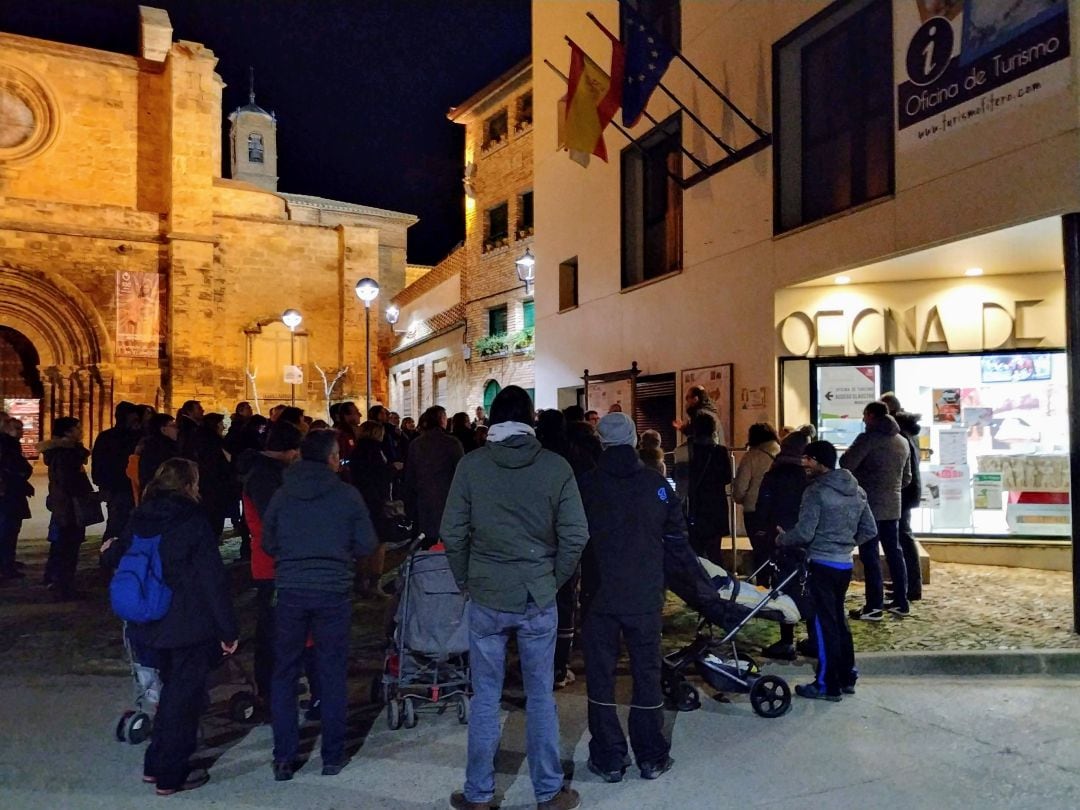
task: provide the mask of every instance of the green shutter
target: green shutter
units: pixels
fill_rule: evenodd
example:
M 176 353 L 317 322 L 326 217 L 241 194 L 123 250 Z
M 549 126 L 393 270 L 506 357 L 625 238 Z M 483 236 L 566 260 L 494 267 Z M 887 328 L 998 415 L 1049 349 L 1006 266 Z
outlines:
M 530 329 L 534 327 L 535 323 L 534 301 L 527 301 L 523 303 L 523 329 Z

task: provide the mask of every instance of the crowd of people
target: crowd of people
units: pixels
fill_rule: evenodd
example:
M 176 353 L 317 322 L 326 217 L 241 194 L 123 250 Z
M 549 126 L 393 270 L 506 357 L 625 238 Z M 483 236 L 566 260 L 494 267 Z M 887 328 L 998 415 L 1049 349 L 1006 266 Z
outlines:
M 237 650 L 239 631 L 219 546 L 227 519 L 239 532 L 255 592 L 254 672 L 261 709 L 273 725 L 273 778 L 288 782 L 298 764 L 297 680 L 304 669 L 312 691 L 307 718 L 322 722 L 322 774 L 335 776 L 346 764 L 346 680 L 353 596 L 381 601 L 385 545 L 411 535 L 427 546 L 440 541 L 467 603 L 473 696 L 464 789 L 451 795 L 452 808 L 491 807 L 507 641 L 514 636 L 527 698 L 527 751 L 538 808 L 579 807 L 578 794 L 564 784 L 553 690 L 573 682 L 569 653 L 579 632 L 584 656 L 590 733 L 588 769 L 608 782 L 620 782 L 633 761 L 645 779 L 655 779 L 672 767 L 662 714 L 661 643 L 665 545 L 686 544 L 699 556 L 720 563 L 721 539 L 732 531 L 728 494 L 741 505 L 761 584 L 768 584 L 778 549 L 800 546 L 808 559 L 807 588 L 797 597 L 810 637 L 796 645 L 793 625 L 781 625 L 781 639 L 763 652 L 792 660 L 799 653 L 818 659 L 816 679 L 796 690 L 803 697 L 835 700 L 854 689 L 857 673 L 844 604 L 856 546 L 866 573 L 866 604 L 850 617 L 878 622 L 886 611 L 905 617 L 922 593 L 909 513 L 918 500 L 917 416 L 903 413 L 893 396 L 865 406 L 866 430 L 840 459 L 831 443 L 814 440 L 812 427 L 778 433 L 766 423 L 752 425 L 746 453 L 734 471 L 716 409 L 698 386 L 686 392 L 687 419 L 673 425 L 687 440 L 668 457 L 658 431 L 641 432 L 617 404 L 605 415 L 577 407 L 536 412 L 526 391 L 511 385 L 472 417 L 431 406 L 416 423 L 376 404 L 364 417 L 351 401 L 332 406 L 329 423 L 280 404 L 263 418 L 242 401 L 228 420 L 188 400 L 175 417 L 124 401 L 115 408 L 115 423 L 87 451 L 78 419 L 59 417 L 42 449 L 49 474 L 50 550 L 44 583 L 61 599 L 76 599 L 75 573 L 87 526 L 105 520 L 102 564 L 115 568 L 135 538 L 160 537 L 161 567 L 173 600 L 164 618 L 128 629 L 137 646 L 152 656 L 164 684 L 142 778 L 164 796 L 206 783 L 208 773 L 190 769 L 207 674 L 215 662 Z M 31 466 L 21 457 L 19 421 L 0 415 L 0 576 L 23 577 L 15 552 L 21 521 L 29 516 Z M 621 643 L 628 649 L 633 682 L 628 744 L 616 714 L 615 673 Z M 885 603 L 878 544 L 884 548 L 892 575 L 892 601 Z

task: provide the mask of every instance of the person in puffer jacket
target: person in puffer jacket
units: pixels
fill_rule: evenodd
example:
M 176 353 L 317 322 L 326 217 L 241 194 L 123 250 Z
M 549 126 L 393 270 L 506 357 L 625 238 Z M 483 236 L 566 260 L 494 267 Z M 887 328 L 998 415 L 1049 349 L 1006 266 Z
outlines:
M 805 698 L 839 701 L 842 693 L 854 694 L 856 674 L 853 642 L 844 611 L 844 601 L 852 574 L 852 553 L 855 547 L 877 536 L 877 527 L 865 494 L 850 471 L 835 468 L 837 456 L 835 447 L 827 441 L 814 441 L 804 449 L 804 465 L 813 481 L 803 493 L 798 522 L 788 531 L 778 533 L 777 542 L 780 546 L 805 548 L 808 560 L 807 590 L 813 605 L 813 620 L 819 647 L 815 681 L 797 686 L 795 692 Z

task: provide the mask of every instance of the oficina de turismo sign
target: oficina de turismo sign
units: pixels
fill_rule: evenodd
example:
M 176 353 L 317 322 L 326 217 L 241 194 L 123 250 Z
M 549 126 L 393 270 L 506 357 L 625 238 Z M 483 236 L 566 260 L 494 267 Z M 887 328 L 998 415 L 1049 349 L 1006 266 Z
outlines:
M 1069 85 L 1069 45 L 1068 0 L 894 0 L 894 59 L 897 93 L 898 149 L 906 149 L 931 142 L 953 130 L 1014 109 L 1026 103 L 1046 98 Z

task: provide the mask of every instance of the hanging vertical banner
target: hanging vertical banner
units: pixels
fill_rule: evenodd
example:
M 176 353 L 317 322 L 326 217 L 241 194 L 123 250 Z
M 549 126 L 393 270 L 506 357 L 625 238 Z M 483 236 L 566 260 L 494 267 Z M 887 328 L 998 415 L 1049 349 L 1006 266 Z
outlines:
M 898 150 L 906 150 L 935 140 L 946 133 L 989 116 L 1013 111 L 1029 101 L 1039 101 L 1067 88 L 1070 79 L 1069 50 L 1068 0 L 894 0 L 894 69 L 897 88 Z
M 130 271 L 116 272 L 116 335 L 117 355 L 127 357 L 158 358 L 161 341 L 160 320 L 159 277 L 158 273 Z

